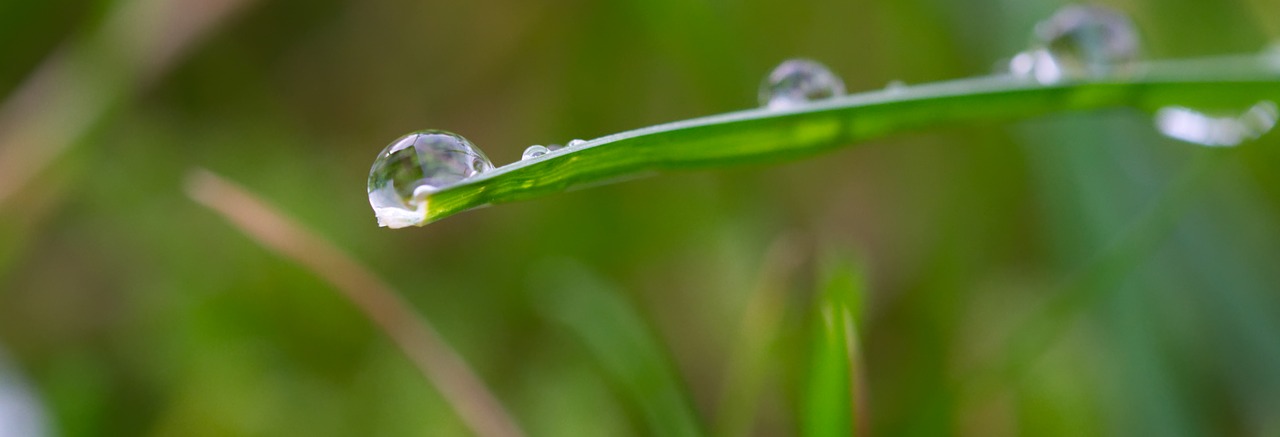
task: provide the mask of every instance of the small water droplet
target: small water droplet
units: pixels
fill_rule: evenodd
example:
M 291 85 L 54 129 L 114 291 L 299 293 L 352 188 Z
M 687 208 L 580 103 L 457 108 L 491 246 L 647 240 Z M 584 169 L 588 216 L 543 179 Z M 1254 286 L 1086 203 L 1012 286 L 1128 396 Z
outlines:
M 525 149 L 522 155 L 521 160 L 527 160 L 539 157 L 548 153 L 552 150 L 550 148 L 539 145 L 534 145 Z
M 886 85 L 885 90 L 891 93 L 899 93 L 907 89 L 908 85 L 904 81 L 900 80 L 892 80 Z
M 493 169 L 492 163 L 476 146 L 461 136 L 449 132 L 437 130 L 424 130 L 406 135 L 396 140 L 380 152 L 371 169 L 367 188 L 370 202 L 381 226 L 397 228 L 420 224 L 425 218 L 426 208 L 426 195 L 480 173 Z
M 566 145 L 566 147 L 576 147 L 586 143 L 586 141 L 581 139 L 574 139 L 569 141 Z
M 1014 76 L 1031 78 L 1045 84 L 1088 77 L 1099 77 L 1127 73 L 1137 61 L 1140 51 L 1140 40 L 1132 21 L 1126 16 L 1111 9 L 1099 6 L 1069 5 L 1061 9 L 1050 18 L 1036 26 L 1034 48 L 1015 56 L 1009 63 L 1009 70 Z
M 812 101 L 830 98 L 845 94 L 845 87 L 843 81 L 822 64 L 815 61 L 804 59 L 793 59 L 784 62 L 774 69 L 761 85 L 759 93 L 760 104 L 771 109 L 782 109 L 796 107 Z
M 1213 147 L 1228 147 L 1238 145 L 1248 140 L 1257 139 L 1273 129 L 1280 115 L 1280 111 L 1275 103 L 1270 101 L 1264 101 L 1256 104 L 1241 114 L 1235 115 L 1212 115 L 1189 108 L 1174 106 L 1162 108 L 1156 113 L 1155 120 L 1156 127 L 1166 136 L 1183 141 Z

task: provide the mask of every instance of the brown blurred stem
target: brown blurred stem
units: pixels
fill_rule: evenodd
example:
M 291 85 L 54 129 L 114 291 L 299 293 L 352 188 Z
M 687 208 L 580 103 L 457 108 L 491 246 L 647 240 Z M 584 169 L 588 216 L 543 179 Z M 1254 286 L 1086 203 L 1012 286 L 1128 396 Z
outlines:
M 0 106 L 0 206 L 40 175 L 48 166 L 75 144 L 81 141 L 115 109 L 127 101 L 130 97 L 169 70 L 182 55 L 237 11 L 255 0 L 122 0 L 117 8 L 109 13 L 101 25 L 84 37 L 69 42 L 49 56 Z
M 456 351 L 452 349 L 428 321 L 412 311 L 410 306 L 388 285 L 355 260 L 321 238 L 308 232 L 268 204 L 242 188 L 205 170 L 195 170 L 188 177 L 187 188 L 189 197 L 219 213 L 246 234 L 264 246 L 305 267 L 331 284 L 389 337 L 431 383 L 435 385 L 459 416 L 477 435 L 497 437 L 522 436 L 522 432 L 496 398 Z

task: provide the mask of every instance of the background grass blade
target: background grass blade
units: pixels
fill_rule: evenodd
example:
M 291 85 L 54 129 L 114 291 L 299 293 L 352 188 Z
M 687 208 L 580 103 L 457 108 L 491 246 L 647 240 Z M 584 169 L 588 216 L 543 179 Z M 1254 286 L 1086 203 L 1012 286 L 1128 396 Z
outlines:
M 114 7 L 101 26 L 83 37 L 72 41 L 44 61 L 9 99 L 0 102 L 0 206 L 26 186 L 68 149 L 86 138 L 100 122 L 106 119 L 140 89 L 155 81 L 181 60 L 182 56 L 228 20 L 239 10 L 254 4 L 253 0 L 190 1 L 186 0 L 130 0 L 111 3 Z
M 632 306 L 612 287 L 576 264 L 556 264 L 543 269 L 535 287 L 536 299 L 545 315 L 562 323 L 579 338 L 609 377 L 626 395 L 641 413 L 651 435 L 670 436 L 698 436 L 703 434 L 687 397 L 684 384 L 672 365 L 659 340 Z
M 604 182 L 654 171 L 711 167 L 746 162 L 779 161 L 813 154 L 832 148 L 927 126 L 973 121 L 1017 119 L 1064 111 L 1084 111 L 1115 107 L 1133 107 L 1147 111 L 1173 104 L 1192 106 L 1248 106 L 1261 99 L 1280 100 L 1280 76 L 1265 58 L 1226 57 L 1220 58 L 1165 62 L 1141 66 L 1141 77 L 1043 85 L 1006 76 L 967 79 L 845 96 L 789 111 L 755 109 L 659 125 L 604 137 L 539 158 L 513 163 L 430 195 L 423 225 L 474 207 L 532 198 L 578 186 Z
M 776 374 L 778 363 L 782 357 L 780 343 L 789 307 L 788 302 L 789 281 L 806 260 L 805 245 L 801 243 L 797 234 L 782 234 L 771 243 L 760 264 L 753 288 L 743 310 L 735 344 L 728 356 L 717 411 L 714 434 L 721 437 L 752 435 L 763 432 L 755 426 L 760 419 L 761 401 Z
M 846 436 L 857 434 L 863 419 L 859 417 L 862 413 L 858 400 L 857 373 L 859 359 L 857 334 L 858 318 L 862 308 L 863 284 L 862 275 L 854 264 L 846 258 L 832 258 L 825 267 L 820 292 L 816 300 L 809 371 L 801 406 L 801 435 L 808 437 L 823 437 Z

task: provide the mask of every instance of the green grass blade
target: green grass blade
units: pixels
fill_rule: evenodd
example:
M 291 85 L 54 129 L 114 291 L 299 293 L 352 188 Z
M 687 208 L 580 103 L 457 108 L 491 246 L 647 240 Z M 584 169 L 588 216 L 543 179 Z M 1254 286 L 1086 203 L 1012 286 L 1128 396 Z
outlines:
M 776 238 L 770 245 L 757 269 L 758 273 L 741 314 L 738 337 L 726 360 L 713 435 L 720 437 L 733 437 L 762 434 L 754 427 L 769 415 L 761 409 L 770 384 L 777 375 L 777 364 L 784 355 L 782 341 L 788 310 L 789 281 L 804 261 L 803 248 L 794 234 L 783 234 Z
M 638 408 L 652 435 L 679 437 L 703 435 L 683 383 L 658 339 L 641 316 L 615 289 L 585 269 L 574 264 L 555 264 L 541 270 L 543 275 L 538 278 L 536 300 L 541 306 L 540 310 L 550 318 L 562 323 L 580 339 L 608 376 Z
M 509 164 L 429 195 L 423 225 L 475 207 L 539 197 L 579 186 L 597 184 L 657 171 L 714 167 L 747 162 L 771 162 L 807 156 L 844 145 L 929 126 L 978 121 L 1025 119 L 1050 113 L 1120 107 L 1153 110 L 1166 105 L 1217 107 L 1244 107 L 1262 100 L 1280 101 L 1280 72 L 1270 59 L 1259 57 L 1231 57 L 1146 64 L 1138 69 L 1143 73 L 1128 77 L 1044 85 L 1003 75 L 966 79 L 844 96 L 792 110 L 754 109 L 670 123 L 607 136 L 529 160 Z
M 800 420 L 802 437 L 829 437 L 854 435 L 857 421 L 857 365 L 859 361 L 856 328 L 861 310 L 863 292 L 861 274 L 853 263 L 844 259 L 838 259 L 825 268 L 826 272 L 821 291 L 817 301 L 809 371 L 802 399 Z

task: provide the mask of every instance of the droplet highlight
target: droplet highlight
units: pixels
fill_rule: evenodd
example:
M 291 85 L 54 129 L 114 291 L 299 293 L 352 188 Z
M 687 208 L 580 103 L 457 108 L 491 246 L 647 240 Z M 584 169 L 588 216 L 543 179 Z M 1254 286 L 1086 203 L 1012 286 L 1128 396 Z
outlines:
M 548 153 L 552 150 L 550 148 L 539 145 L 534 145 L 525 149 L 522 155 L 521 160 L 527 160 L 539 157 Z
M 769 74 L 761 85 L 759 92 L 760 104 L 770 109 L 785 109 L 800 106 L 810 102 L 845 95 L 845 86 L 842 80 L 824 65 L 815 61 L 806 59 L 792 59 L 782 63 Z
M 1256 104 L 1241 114 L 1235 115 L 1212 115 L 1185 107 L 1173 106 L 1160 109 L 1155 115 L 1155 124 L 1159 131 L 1168 137 L 1187 142 L 1212 147 L 1229 147 L 1236 146 L 1246 141 L 1257 139 L 1273 129 L 1280 115 L 1280 110 L 1274 102 L 1264 101 Z
M 1010 62 L 1008 69 L 1015 76 L 1029 78 L 1045 84 L 1085 78 L 1125 74 L 1131 71 L 1140 56 L 1140 38 L 1131 20 L 1123 14 L 1105 7 L 1089 5 L 1070 5 L 1061 9 L 1050 18 L 1038 24 L 1035 30 L 1035 43 L 1031 49 L 1015 56 Z
M 399 228 L 421 224 L 425 219 L 427 205 L 426 195 L 494 168 L 490 160 L 472 143 L 459 135 L 439 130 L 424 130 L 406 135 L 394 141 L 379 153 L 371 168 L 367 187 L 370 203 L 374 210 L 381 227 Z

